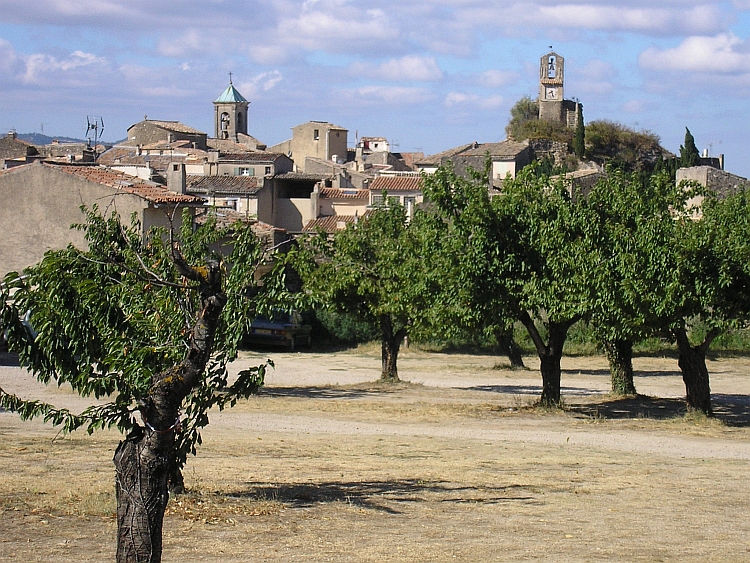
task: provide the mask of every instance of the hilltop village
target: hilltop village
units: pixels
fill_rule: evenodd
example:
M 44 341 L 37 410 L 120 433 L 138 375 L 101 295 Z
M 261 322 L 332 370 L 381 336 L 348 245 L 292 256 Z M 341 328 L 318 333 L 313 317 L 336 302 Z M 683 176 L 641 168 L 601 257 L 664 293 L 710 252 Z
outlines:
M 83 243 L 81 234 L 68 228 L 82 219 L 80 207 L 97 205 L 100 210 L 115 208 L 123 218 L 135 214 L 145 232 L 153 226 L 179 225 L 178 208 L 189 208 L 196 223 L 215 215 L 220 225 L 238 221 L 250 222 L 255 230 L 271 247 L 297 234 L 321 230 L 332 233 L 357 220 L 387 200 L 403 205 L 409 215 L 422 201 L 421 179 L 450 160 L 459 176 L 483 168 L 487 159 L 491 160 L 489 190 L 498 194 L 504 180 L 535 161 L 545 160 L 558 168 L 565 165 L 567 182 L 581 189 L 592 185 L 606 173 L 600 163 L 575 158 L 573 147 L 558 135 L 536 135 L 532 138 L 511 138 L 500 142 L 469 142 L 434 155 L 394 151 L 385 137 L 358 136 L 351 148 L 348 129 L 326 121 L 311 121 L 292 127 L 291 139 L 269 147 L 250 134 L 247 100 L 230 81 L 227 87 L 213 102 L 214 126 L 213 137 L 180 122 L 145 118 L 127 129 L 127 139 L 112 147 L 56 143 L 38 147 L 19 139 L 13 131 L 0 141 L 0 218 L 5 227 L 0 244 L 0 275 L 35 264 L 47 250 Z M 539 96 L 533 103 L 537 119 L 552 131 L 582 129 L 582 103 L 564 97 L 564 58 L 553 51 L 540 58 Z M 719 189 L 732 189 L 746 180 L 724 171 L 723 157 L 709 159 L 707 154 L 695 167 L 678 170 L 678 178 L 688 178 Z M 657 145 L 657 158 L 672 156 Z

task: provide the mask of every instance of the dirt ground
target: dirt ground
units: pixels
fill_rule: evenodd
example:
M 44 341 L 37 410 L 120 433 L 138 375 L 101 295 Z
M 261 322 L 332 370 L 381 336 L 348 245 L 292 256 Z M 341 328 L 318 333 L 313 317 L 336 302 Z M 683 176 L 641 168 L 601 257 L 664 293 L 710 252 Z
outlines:
M 541 391 L 537 360 L 525 358 L 529 370 L 512 370 L 498 357 L 404 351 L 398 367 L 404 383 L 391 386 L 373 383 L 379 377 L 378 349 L 329 353 L 245 353 L 234 369 L 272 357 L 276 364 L 261 394 L 227 411 L 213 413 L 197 457 L 190 459 L 184 475 L 191 493 L 171 498 L 165 522 L 164 562 L 372 562 L 599 561 L 750 562 L 750 508 L 748 490 L 750 456 L 750 358 L 721 359 L 709 362 L 717 419 L 684 416 L 684 389 L 674 358 L 636 358 L 638 398 L 620 401 L 608 396 L 609 380 L 603 357 L 566 358 L 563 362 L 564 411 L 541 411 L 531 406 Z M 120 436 L 114 432 L 62 436 L 40 422 L 21 422 L 16 415 L 0 411 L 0 561 L 88 562 L 113 561 L 115 533 L 112 455 Z M 80 410 L 87 403 L 65 388 L 42 388 L 5 356 L 0 361 L 0 388 Z

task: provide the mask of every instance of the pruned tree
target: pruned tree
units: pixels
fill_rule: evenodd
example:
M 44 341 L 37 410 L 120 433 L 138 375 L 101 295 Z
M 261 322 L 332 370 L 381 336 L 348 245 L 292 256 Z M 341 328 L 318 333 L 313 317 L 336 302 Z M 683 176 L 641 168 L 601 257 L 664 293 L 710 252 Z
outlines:
M 19 274 L 10 272 L 2 283 L 2 325 L 7 331 L 9 348 L 18 353 L 20 362 L 42 383 L 70 384 L 78 394 L 111 400 L 76 413 L 0 391 L 0 405 L 27 418 L 40 417 L 68 432 L 84 426 L 88 432 L 112 426 L 127 434 L 115 452 L 118 536 L 117 563 L 154 562 L 161 561 L 163 516 L 169 496 L 168 481 L 181 484 L 181 470 L 189 453 L 194 453 L 212 406 L 220 409 L 254 393 L 263 383 L 266 364 L 241 372 L 235 382 L 229 383 L 226 365 L 236 357 L 238 342 L 265 298 L 248 299 L 253 271 L 262 259 L 262 248 L 248 227 L 237 225 L 231 232 L 216 229 L 212 223 L 192 232 L 190 220 L 185 220 L 178 241 L 164 231 L 153 230 L 144 238 L 138 225 L 123 226 L 116 213 L 103 218 L 96 208 L 86 212 L 86 223 L 77 227 L 84 231 L 88 249 L 69 248 L 46 253 L 42 261 Z M 226 257 L 214 250 L 232 236 Z M 33 332 L 21 319 L 28 310 Z
M 517 241 L 503 260 L 513 262 L 513 275 L 508 280 L 508 296 L 517 317 L 527 330 L 539 356 L 542 385 L 540 401 L 543 405 L 555 406 L 561 403 L 561 360 L 569 329 L 578 321 L 586 318 L 590 312 L 594 288 L 591 279 L 592 238 L 589 233 L 592 223 L 585 198 L 571 197 L 570 189 L 561 177 L 555 182 L 544 176 L 535 176 L 532 171 L 523 170 L 515 179 L 505 182 L 502 195 L 491 200 L 500 224 L 513 226 L 513 236 Z
M 424 238 L 434 232 L 420 227 L 427 219 L 419 210 L 410 221 L 403 206 L 390 202 L 329 237 L 324 232 L 306 240 L 300 240 L 298 248 L 289 253 L 289 262 L 300 275 L 308 302 L 352 314 L 380 327 L 382 368 L 381 380 L 392 382 L 399 381 L 397 363 L 400 347 L 405 337 L 419 328 L 433 303 L 430 297 L 432 293 L 430 271 L 424 267 L 424 252 L 430 243 Z M 389 202 L 385 194 L 382 201 Z
M 670 321 L 663 303 L 669 299 L 676 286 L 676 265 L 674 253 L 675 224 L 671 214 L 678 200 L 674 184 L 667 173 L 651 176 L 645 182 L 639 174 L 610 169 L 606 178 L 600 181 L 588 194 L 588 201 L 592 214 L 592 231 L 595 253 L 592 257 L 594 291 L 591 318 L 595 333 L 608 359 L 611 375 L 611 391 L 617 395 L 631 395 L 636 393 L 633 376 L 632 355 L 633 343 L 652 335 L 661 333 Z
M 489 159 L 483 172 L 474 171 L 469 178 L 459 177 L 449 165 L 439 168 L 435 174 L 424 177 L 423 189 L 425 196 L 434 206 L 431 211 L 439 222 L 439 235 L 429 254 L 429 263 L 440 271 L 438 300 L 440 304 L 431 318 L 434 333 L 449 336 L 461 336 L 467 334 L 494 338 L 501 352 L 507 355 L 512 367 L 524 367 L 522 351 L 513 338 L 514 311 L 510 305 L 506 284 L 511 271 L 510 264 L 499 259 L 498 252 L 505 252 L 513 243 L 513 230 L 499 221 L 491 206 L 487 187 L 489 183 L 488 176 L 491 164 Z
M 588 267 L 591 251 L 587 230 L 592 226 L 583 200 L 571 198 L 567 187 L 560 181 L 555 183 L 532 167 L 525 169 L 515 178 L 504 181 L 502 194 L 490 200 L 483 180 L 461 181 L 448 169 L 442 169 L 426 182 L 426 192 L 453 231 L 446 231 L 446 237 L 460 241 L 456 246 L 462 257 L 453 291 L 460 312 L 464 308 L 467 321 L 477 323 L 489 317 L 503 323 L 507 319 L 518 319 L 527 330 L 541 361 L 542 389 L 541 402 L 546 405 L 558 405 L 560 401 L 561 357 L 569 328 L 589 313 L 592 287 Z
M 675 222 L 676 229 L 674 242 L 679 291 L 672 294 L 666 304 L 672 311 L 671 331 L 677 343 L 679 352 L 679 364 L 685 383 L 688 409 L 712 414 L 709 375 L 706 364 L 706 356 L 714 339 L 728 329 L 745 326 L 750 318 L 750 195 L 745 189 L 738 192 L 722 199 L 711 193 L 702 192 L 705 197 L 699 210 L 683 207 Z M 703 333 L 695 329 L 695 320 L 700 320 L 707 329 Z M 688 196 L 694 195 L 686 192 L 685 199 L 689 202 Z

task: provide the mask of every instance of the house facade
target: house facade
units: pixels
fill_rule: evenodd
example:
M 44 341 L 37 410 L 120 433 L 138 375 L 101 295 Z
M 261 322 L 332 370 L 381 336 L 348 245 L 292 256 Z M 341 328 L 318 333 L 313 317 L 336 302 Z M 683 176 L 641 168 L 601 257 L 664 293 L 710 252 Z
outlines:
M 180 227 L 182 216 L 178 208 L 194 209 L 203 205 L 203 200 L 189 195 L 170 192 L 166 187 L 96 165 L 72 164 L 55 164 L 36 162 L 0 172 L 0 221 L 3 226 L 3 235 L 0 239 L 0 276 L 10 271 L 19 271 L 38 262 L 48 250 L 62 249 L 71 243 L 80 248 L 85 248 L 86 243 L 81 232 L 70 228 L 72 224 L 84 222 L 85 217 L 80 208 L 82 204 L 89 208 L 97 205 L 101 212 L 107 214 L 115 211 L 127 222 L 134 213 L 145 235 L 152 226 L 169 228 L 170 224 L 176 229 Z

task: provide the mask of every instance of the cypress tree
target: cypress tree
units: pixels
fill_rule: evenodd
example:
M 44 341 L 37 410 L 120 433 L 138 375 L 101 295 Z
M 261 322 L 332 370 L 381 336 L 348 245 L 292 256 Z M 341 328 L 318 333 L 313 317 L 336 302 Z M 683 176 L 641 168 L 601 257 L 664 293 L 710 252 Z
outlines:
M 695 143 L 694 137 L 693 136 L 687 127 L 684 142 L 684 146 L 680 145 L 680 167 L 690 167 L 699 165 L 700 159 L 700 155 Z
M 583 158 L 585 154 L 585 131 L 582 107 L 582 103 L 578 103 L 577 108 L 577 119 L 575 133 L 573 143 L 573 148 L 575 155 L 579 158 Z

